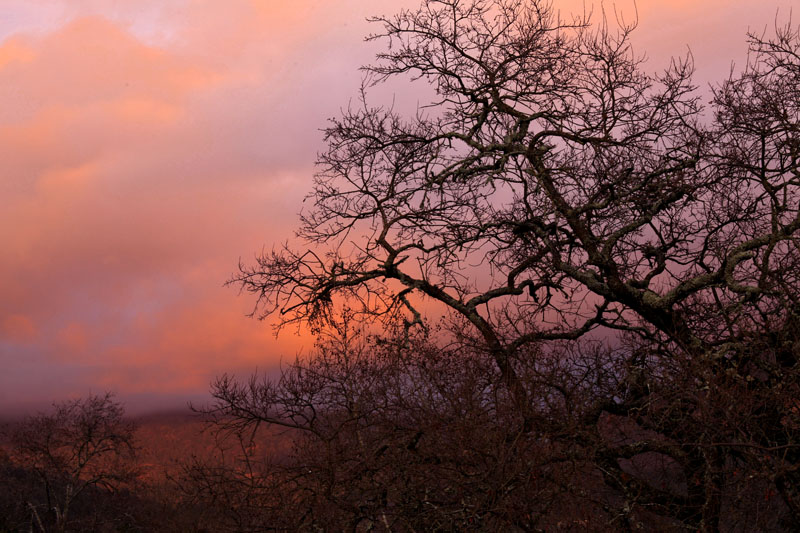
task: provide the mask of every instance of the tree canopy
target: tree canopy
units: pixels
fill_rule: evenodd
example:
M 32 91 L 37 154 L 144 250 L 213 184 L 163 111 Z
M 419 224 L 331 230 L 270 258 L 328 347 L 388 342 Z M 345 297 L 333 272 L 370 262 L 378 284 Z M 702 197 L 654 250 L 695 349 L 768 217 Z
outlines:
M 305 322 L 315 327 L 336 322 L 335 301 L 345 302 L 360 318 L 403 319 L 407 329 L 425 323 L 419 302 L 437 301 L 465 326 L 449 336 L 487 356 L 498 373 L 492 386 L 509 392 L 521 433 L 562 452 L 568 445 L 581 448 L 571 459 L 602 475 L 603 483 L 628 503 L 604 503 L 623 515 L 638 505 L 700 530 L 719 530 L 724 510 L 761 482 L 781 495 L 776 506 L 800 520 L 798 379 L 800 343 L 800 34 L 794 26 L 778 26 L 771 37 L 750 35 L 748 66 L 712 87 L 708 105 L 693 82 L 692 56 L 674 59 L 663 72 L 651 74 L 629 44 L 634 25 L 592 24 L 588 18 L 560 18 L 544 0 L 427 0 L 417 9 L 374 19 L 384 30 L 368 38 L 385 41 L 386 47 L 368 67 L 359 100 L 330 122 L 309 209 L 303 214 L 297 240 L 242 265 L 231 282 L 256 295 L 255 316 L 277 316 L 279 323 Z M 370 89 L 393 79 L 423 80 L 433 89 L 434 99 L 411 115 L 370 103 Z M 247 422 L 280 421 L 267 408 L 276 400 L 257 396 L 224 381 L 217 385 L 223 411 Z M 649 475 L 633 475 L 629 464 L 667 458 L 681 470 L 684 489 L 655 488 Z M 558 408 L 542 413 L 553 397 L 561 398 Z M 609 423 L 622 435 L 614 442 Z M 569 388 L 582 390 L 579 402 Z M 549 384 L 541 388 L 545 366 Z
M 370 67 L 358 106 L 351 106 L 325 132 L 328 150 L 321 154 L 311 208 L 304 214 L 298 236 L 310 249 L 290 245 L 259 257 L 255 265 L 245 264 L 233 281 L 258 295 L 257 315 L 264 317 L 278 310 L 282 321 L 324 320 L 335 297 L 361 301 L 364 312 L 382 316 L 404 307 L 412 321 L 421 319 L 408 297 L 415 292 L 441 302 L 473 324 L 493 351 L 512 351 L 527 343 L 578 338 L 597 326 L 637 333 L 697 353 L 716 348 L 722 353 L 744 333 L 740 327 L 707 327 L 734 314 L 770 327 L 797 306 L 798 154 L 798 38 L 793 28 L 780 28 L 774 40 L 751 39 L 751 59 L 744 72 L 713 87 L 713 102 L 705 110 L 692 80 L 692 58 L 677 59 L 661 74 L 648 74 L 630 47 L 631 25 L 612 30 L 581 19 L 559 20 L 545 1 L 426 1 L 420 9 L 377 20 L 385 31 L 370 38 L 388 40 L 387 48 Z M 429 81 L 438 98 L 410 117 L 367 103 L 368 88 L 402 75 Z M 492 275 L 479 277 L 465 268 L 478 263 L 488 268 Z

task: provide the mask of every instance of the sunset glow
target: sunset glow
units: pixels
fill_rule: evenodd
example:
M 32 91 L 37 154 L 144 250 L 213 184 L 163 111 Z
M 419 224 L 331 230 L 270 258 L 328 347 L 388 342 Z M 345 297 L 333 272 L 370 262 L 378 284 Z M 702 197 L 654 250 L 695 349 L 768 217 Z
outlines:
M 241 259 L 291 238 L 304 197 L 309 192 L 316 153 L 322 148 L 321 127 L 356 95 L 361 77 L 357 67 L 370 61 L 380 44 L 362 42 L 372 29 L 364 18 L 418 5 L 415 1 L 368 0 L 275 2 L 267 0 L 194 1 L 182 0 L 11 0 L 0 4 L 0 243 L 0 414 L 14 413 L 93 391 L 114 390 L 133 412 L 181 405 L 206 394 L 210 380 L 222 373 L 270 371 L 313 345 L 312 335 L 287 329 L 276 339 L 270 324 L 245 317 L 254 302 L 224 284 Z M 648 55 L 652 71 L 665 66 L 671 55 L 693 54 L 700 86 L 721 78 L 746 60 L 745 32 L 770 30 L 776 20 L 787 21 L 795 0 L 715 0 L 704 2 L 639 0 L 636 52 Z M 615 10 L 635 18 L 633 0 L 603 4 L 611 21 Z M 583 2 L 554 2 L 566 12 L 581 8 Z M 601 16 L 599 2 L 592 17 Z

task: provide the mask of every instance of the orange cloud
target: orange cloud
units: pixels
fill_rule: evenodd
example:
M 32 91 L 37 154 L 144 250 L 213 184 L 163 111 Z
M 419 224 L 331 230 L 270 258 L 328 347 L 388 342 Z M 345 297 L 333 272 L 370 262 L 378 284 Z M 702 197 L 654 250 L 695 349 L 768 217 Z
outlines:
M 0 69 L 4 68 L 8 65 L 12 65 L 15 63 L 20 63 L 24 64 L 33 61 L 35 55 L 32 49 L 19 39 L 9 39 L 0 48 Z
M 36 335 L 36 328 L 32 319 L 27 316 L 18 314 L 6 315 L 0 323 L 0 340 L 16 342 L 28 342 L 34 339 Z
M 89 346 L 89 336 L 85 326 L 82 324 L 73 322 L 62 328 L 57 335 L 57 345 L 69 359 L 73 361 L 77 359 L 80 360 L 87 350 Z

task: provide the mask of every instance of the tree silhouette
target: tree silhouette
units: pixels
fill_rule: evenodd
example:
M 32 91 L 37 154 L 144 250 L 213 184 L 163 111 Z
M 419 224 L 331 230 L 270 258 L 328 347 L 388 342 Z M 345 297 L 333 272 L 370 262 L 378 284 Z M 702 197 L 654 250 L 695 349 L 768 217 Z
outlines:
M 230 281 L 257 295 L 254 314 L 262 318 L 278 313 L 280 324 L 306 322 L 318 328 L 337 320 L 334 301 L 346 301 L 361 319 L 405 320 L 407 328 L 424 324 L 419 302 L 438 302 L 450 310 L 460 343 L 485 352 L 500 375 L 495 385 L 511 395 L 520 434 L 582 449 L 581 461 L 625 502 L 613 506 L 621 522 L 633 529 L 635 509 L 646 509 L 705 532 L 733 526 L 755 490 L 766 491 L 768 504 L 800 521 L 800 488 L 797 397 L 800 307 L 800 34 L 793 26 L 778 27 L 773 39 L 751 35 L 748 67 L 713 87 L 713 99 L 706 109 L 692 81 L 692 58 L 675 59 L 663 73 L 648 75 L 629 45 L 634 25 L 594 26 L 584 18 L 560 19 L 543 0 L 427 0 L 416 10 L 374 19 L 385 29 L 369 39 L 384 39 L 388 46 L 369 67 L 358 105 L 347 108 L 325 132 L 327 150 L 320 155 L 311 208 L 302 216 L 299 242 L 261 255 Z M 568 406 L 570 393 L 551 383 L 547 394 L 532 386 L 525 369 L 562 358 L 561 373 L 575 373 L 586 364 L 564 354 L 583 354 L 587 361 L 613 365 L 614 388 L 599 382 L 560 431 L 542 421 L 540 406 L 555 390 Z M 368 103 L 369 88 L 399 76 L 428 82 L 436 96 L 412 116 Z M 681 470 L 680 489 L 652 482 L 653 461 Z M 603 358 L 589 357 L 598 338 L 607 342 Z
M 67 531 L 74 501 L 93 486 L 112 490 L 134 480 L 137 472 L 136 466 L 131 460 L 135 454 L 134 437 L 135 426 L 124 418 L 124 408 L 107 393 L 55 404 L 53 413 L 28 417 L 11 432 L 12 453 L 19 463 L 34 471 L 39 479 L 44 493 L 42 501 L 31 501 L 27 503 L 32 514 L 31 525 L 41 531 Z

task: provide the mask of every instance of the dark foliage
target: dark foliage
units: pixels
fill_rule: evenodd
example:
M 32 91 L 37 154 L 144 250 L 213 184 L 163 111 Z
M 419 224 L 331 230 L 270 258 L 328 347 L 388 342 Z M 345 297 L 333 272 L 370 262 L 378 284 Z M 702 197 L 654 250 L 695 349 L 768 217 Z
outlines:
M 797 410 L 777 404 L 788 397 L 781 391 L 726 373 L 719 376 L 688 360 L 676 361 L 673 354 L 648 353 L 639 366 L 629 365 L 634 345 L 610 349 L 602 343 L 562 343 L 546 353 L 526 350 L 512 364 L 527 395 L 534 400 L 523 414 L 489 354 L 457 343 L 443 347 L 419 336 L 373 345 L 352 331 L 324 342 L 313 356 L 288 367 L 279 381 L 252 380 L 243 384 L 224 377 L 215 384 L 217 429 L 246 443 L 235 463 L 208 465 L 194 464 L 180 484 L 197 501 L 215 502 L 230 515 L 215 528 L 232 531 L 292 530 L 479 531 L 691 531 L 702 527 L 711 495 L 719 505 L 718 531 L 789 531 L 796 520 L 784 479 L 794 479 L 797 464 L 792 457 L 800 427 Z M 291 428 L 292 451 L 272 458 L 256 445 L 262 423 Z M 800 378 L 795 369 L 782 383 L 797 388 Z M 525 427 L 524 418 L 532 418 L 531 430 Z

